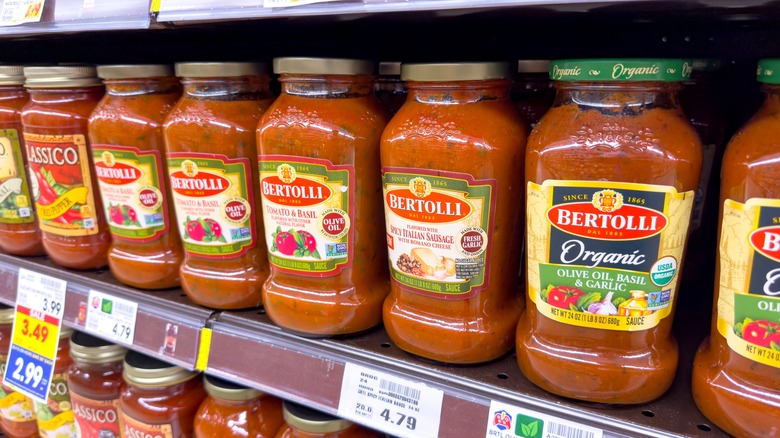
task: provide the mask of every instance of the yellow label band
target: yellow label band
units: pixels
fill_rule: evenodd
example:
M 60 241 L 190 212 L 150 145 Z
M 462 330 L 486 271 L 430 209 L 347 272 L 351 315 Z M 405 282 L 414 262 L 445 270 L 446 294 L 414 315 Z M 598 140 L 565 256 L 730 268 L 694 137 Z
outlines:
M 68 191 L 51 204 L 45 206 L 37 205 L 39 218 L 46 220 L 56 219 L 61 216 L 76 204 L 85 204 L 87 201 L 87 196 L 89 191 L 87 187 L 78 187 Z
M 202 328 L 200 340 L 198 355 L 196 362 L 196 369 L 200 371 L 205 371 L 207 367 L 210 352 L 210 348 L 212 336 L 212 330 L 208 328 Z

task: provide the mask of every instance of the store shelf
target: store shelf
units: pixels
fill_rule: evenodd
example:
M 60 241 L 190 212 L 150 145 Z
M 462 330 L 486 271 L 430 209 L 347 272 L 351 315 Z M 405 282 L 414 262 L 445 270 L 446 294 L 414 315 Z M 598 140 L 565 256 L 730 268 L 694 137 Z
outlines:
M 0 282 L 4 287 L 0 288 L 0 302 L 10 305 L 15 305 L 17 279 L 19 267 L 67 281 L 67 289 L 63 317 L 63 324 L 78 329 L 84 330 L 85 320 L 85 310 L 90 290 L 101 292 L 138 303 L 135 335 L 133 345 L 127 347 L 193 370 L 197 362 L 202 330 L 214 312 L 194 304 L 186 298 L 180 289 L 166 291 L 144 292 L 124 286 L 117 282 L 108 271 L 95 271 L 85 272 L 66 270 L 55 265 L 45 257 L 27 258 L 22 259 L 0 254 Z M 164 351 L 165 341 L 168 324 L 178 325 L 175 350 L 171 353 Z
M 151 21 L 150 10 L 150 0 L 58 0 L 46 2 L 41 22 L 0 27 L 0 36 L 16 36 L 37 34 L 113 30 L 144 29 L 149 28 Z M 53 6 L 53 13 L 48 10 Z

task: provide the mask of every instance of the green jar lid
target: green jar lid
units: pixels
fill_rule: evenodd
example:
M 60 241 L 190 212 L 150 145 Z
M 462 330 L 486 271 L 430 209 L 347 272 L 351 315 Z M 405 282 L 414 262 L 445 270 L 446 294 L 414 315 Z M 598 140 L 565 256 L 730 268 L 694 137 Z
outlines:
M 692 63 L 685 59 L 571 59 L 552 61 L 550 69 L 550 78 L 556 81 L 583 82 L 598 81 L 667 82 L 677 82 L 689 79 L 692 69 Z
M 759 61 L 757 69 L 757 79 L 759 82 L 771 84 L 780 84 L 780 58 L 767 58 Z

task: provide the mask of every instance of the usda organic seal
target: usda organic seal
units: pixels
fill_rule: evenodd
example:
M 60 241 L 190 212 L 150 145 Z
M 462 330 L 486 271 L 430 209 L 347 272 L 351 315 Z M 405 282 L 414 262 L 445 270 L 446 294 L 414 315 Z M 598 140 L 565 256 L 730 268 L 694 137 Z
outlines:
M 658 260 L 652 267 L 650 271 L 650 279 L 655 285 L 660 287 L 668 285 L 673 279 L 677 270 L 677 262 L 675 258 L 671 256 L 667 256 Z

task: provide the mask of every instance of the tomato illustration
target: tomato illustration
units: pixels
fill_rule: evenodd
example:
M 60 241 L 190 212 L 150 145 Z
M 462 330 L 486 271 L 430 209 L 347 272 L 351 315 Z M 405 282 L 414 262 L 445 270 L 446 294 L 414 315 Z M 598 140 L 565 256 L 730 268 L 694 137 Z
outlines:
M 293 255 L 298 248 L 298 246 L 295 239 L 291 233 L 282 231 L 278 233 L 275 238 L 275 243 L 277 248 L 282 254 L 287 255 Z
M 220 224 L 212 219 L 204 219 L 204 222 L 207 224 L 211 231 L 211 232 L 216 240 L 217 239 L 222 235 L 222 232 Z
M 137 214 L 134 209 L 130 206 L 126 205 L 124 206 L 127 212 L 127 214 L 129 218 L 132 222 L 136 222 L 137 220 Z
M 303 230 L 298 230 L 297 232 L 303 240 L 305 248 L 306 249 L 311 252 L 314 252 L 316 249 L 316 240 L 313 235 Z
M 111 219 L 111 221 L 117 224 L 123 224 L 124 222 L 124 216 L 121 207 L 117 206 L 110 206 L 109 211 L 109 215 Z
M 204 229 L 202 225 L 198 221 L 194 220 L 190 220 L 186 225 L 187 233 L 192 240 L 199 241 L 203 241 L 206 234 Z
M 573 305 L 575 306 L 580 297 L 585 294 L 585 292 L 576 288 L 568 286 L 558 286 L 551 289 L 548 293 L 547 302 L 552 306 L 564 309 L 568 309 Z
M 760 346 L 770 348 L 772 343 L 780 345 L 780 324 L 774 322 L 763 320 L 749 322 L 743 327 L 743 339 L 748 342 Z

